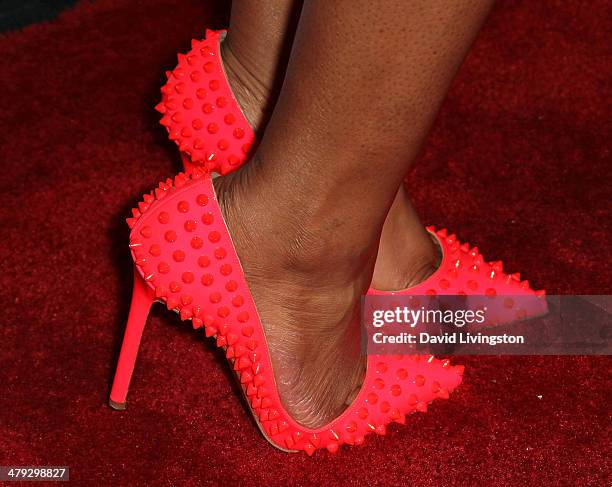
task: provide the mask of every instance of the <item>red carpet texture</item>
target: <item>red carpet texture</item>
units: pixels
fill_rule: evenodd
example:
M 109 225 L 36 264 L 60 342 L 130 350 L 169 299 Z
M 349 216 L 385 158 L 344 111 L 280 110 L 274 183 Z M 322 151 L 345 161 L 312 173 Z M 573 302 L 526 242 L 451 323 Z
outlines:
M 260 435 L 229 379 L 229 369 L 206 339 L 161 306 L 155 306 L 146 329 L 126 411 L 116 412 L 106 405 L 130 298 L 131 274 L 125 218 L 139 196 L 179 169 L 178 155 L 154 112 L 165 70 L 174 66 L 176 51 L 188 49 L 191 37 L 201 37 L 206 26 L 222 27 L 228 20 L 228 4 L 201 0 L 102 0 L 82 3 L 52 23 L 38 24 L 0 37 L 2 109 L 0 113 L 2 180 L 1 202 L 0 285 L 3 313 L 0 332 L 0 465 L 69 465 L 73 482 L 108 485 L 410 485 L 605 485 L 610 476 L 610 359 L 603 357 L 467 357 L 455 360 L 467 366 L 464 383 L 448 401 L 435 403 L 427 414 L 412 415 L 406 427 L 391 426 L 386 437 L 369 438 L 362 448 L 342 449 L 338 454 L 290 455 L 272 449 Z M 408 184 L 425 222 L 450 227 L 459 237 L 479 246 L 489 259 L 503 259 L 509 271 L 521 271 L 535 286 L 554 294 L 611 294 L 610 259 L 610 32 L 608 1 L 499 1 L 459 74 Z

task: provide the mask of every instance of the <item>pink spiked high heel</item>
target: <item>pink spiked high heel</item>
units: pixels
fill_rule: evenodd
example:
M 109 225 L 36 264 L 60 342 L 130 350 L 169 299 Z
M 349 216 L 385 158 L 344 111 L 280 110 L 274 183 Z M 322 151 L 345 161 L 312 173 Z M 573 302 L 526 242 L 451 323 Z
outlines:
M 169 310 L 177 311 L 182 320 L 190 319 L 194 328 L 204 328 L 206 336 L 215 337 L 217 346 L 224 348 L 252 412 L 266 438 L 276 447 L 286 451 L 304 451 L 310 455 L 317 449 L 326 449 L 334 454 L 342 444 L 361 445 L 369 433 L 384 435 L 386 425 L 393 421 L 404 424 L 406 414 L 416 411 L 426 411 L 428 403 L 437 398 L 448 398 L 450 392 L 461 383 L 463 368 L 431 357 L 369 355 L 367 361 L 367 371 L 362 387 L 352 405 L 328 425 L 317 429 L 306 428 L 294 421 L 285 410 L 279 398 L 263 328 L 216 198 L 211 177 L 196 169 L 188 175 L 179 174 L 174 180 L 169 180 L 147 195 L 128 221 L 131 228 L 130 246 L 135 265 L 134 293 L 128 322 L 110 398 L 110 405 L 123 410 L 142 332 L 150 306 L 156 300 L 165 304 Z
M 239 168 L 251 155 L 255 146 L 255 135 L 234 97 L 226 77 L 220 53 L 220 43 L 223 39 L 226 31 L 206 30 L 205 40 L 192 40 L 192 49 L 185 55 L 179 54 L 177 67 L 171 72 L 167 72 L 168 81 L 162 88 L 162 100 L 155 108 L 164 115 L 160 122 L 167 128 L 170 137 L 179 146 L 186 172 L 190 172 L 194 167 L 225 174 Z M 506 294 L 515 296 L 536 294 L 543 297 L 544 291 L 532 291 L 527 280 L 521 281 L 518 273 L 504 274 L 502 261 L 487 262 L 477 247 L 470 248 L 468 244 L 459 242 L 455 235 L 448 235 L 444 228 L 436 232 L 433 226 L 428 228 L 442 251 L 443 259 L 438 271 L 424 283 L 418 286 L 419 290 L 442 294 Z M 530 317 L 546 311 L 545 300 L 542 306 L 516 311 Z M 400 291 L 389 292 L 370 289 L 369 294 L 418 294 L 416 287 Z

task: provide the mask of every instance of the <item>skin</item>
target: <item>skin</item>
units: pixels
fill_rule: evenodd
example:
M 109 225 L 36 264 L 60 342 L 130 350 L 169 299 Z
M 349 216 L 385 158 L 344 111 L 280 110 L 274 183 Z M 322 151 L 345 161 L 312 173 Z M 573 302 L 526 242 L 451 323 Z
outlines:
M 298 2 L 234 0 L 229 36 L 224 45 L 224 61 L 232 87 L 250 122 L 257 127 L 261 141 L 253 161 L 236 172 L 216 180 L 219 199 L 266 332 L 281 399 L 294 420 L 311 427 L 321 426 L 336 417 L 352 401 L 363 379 L 365 359 L 360 353 L 359 300 L 371 283 L 382 290 L 404 288 L 422 281 L 435 269 L 436 251 L 403 190 L 399 191 L 404 176 L 417 155 L 455 73 L 488 13 L 492 0 L 368 0 L 306 1 L 300 11 Z
M 270 117 L 281 88 L 302 6 L 302 0 L 239 0 L 233 1 L 228 34 L 222 46 L 223 62 L 233 91 L 245 116 L 257 134 L 261 136 Z

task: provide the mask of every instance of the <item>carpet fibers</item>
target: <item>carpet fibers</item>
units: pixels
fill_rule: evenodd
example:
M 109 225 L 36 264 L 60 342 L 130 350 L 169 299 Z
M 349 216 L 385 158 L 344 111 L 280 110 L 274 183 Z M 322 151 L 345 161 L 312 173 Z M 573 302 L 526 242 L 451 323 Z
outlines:
M 604 485 L 610 474 L 610 360 L 606 357 L 464 357 L 454 360 L 467 366 L 463 385 L 448 400 L 435 403 L 427 414 L 412 415 L 405 427 L 391 426 L 386 437 L 369 438 L 362 448 L 342 449 L 338 454 L 290 455 L 272 449 L 259 433 L 236 392 L 227 366 L 209 342 L 161 306 L 155 306 L 145 331 L 127 411 L 117 413 L 106 405 L 130 297 L 131 275 L 125 219 L 138 196 L 178 170 L 180 159 L 153 112 L 165 70 L 174 66 L 175 52 L 188 49 L 191 37 L 201 37 L 205 26 L 221 27 L 228 19 L 228 4 L 201 0 L 101 0 L 81 3 L 55 20 L 0 36 L 1 95 L 0 128 L 1 193 L 0 294 L 3 311 L 0 330 L 0 465 L 69 465 L 73 482 L 107 485 L 241 485 Z M 504 259 L 507 271 L 520 271 L 537 288 L 546 288 L 550 294 L 611 294 L 610 260 L 609 43 L 611 28 L 608 1 L 499 1 L 459 74 L 408 183 L 425 222 L 446 226 L 484 251 L 488 259 Z

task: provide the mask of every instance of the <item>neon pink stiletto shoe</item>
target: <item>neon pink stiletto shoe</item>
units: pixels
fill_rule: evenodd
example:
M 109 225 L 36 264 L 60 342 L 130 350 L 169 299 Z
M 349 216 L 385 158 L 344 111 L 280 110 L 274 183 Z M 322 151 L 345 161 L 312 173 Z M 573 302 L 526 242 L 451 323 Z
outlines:
M 147 195 L 128 221 L 131 228 L 130 245 L 136 269 L 132 305 L 110 398 L 111 407 L 123 410 L 142 332 L 150 306 L 156 300 L 165 304 L 168 309 L 178 312 L 182 320 L 190 319 L 195 329 L 204 328 L 206 336 L 215 337 L 217 346 L 224 348 L 252 412 L 263 434 L 275 447 L 287 451 L 304 451 L 310 455 L 317 449 L 326 449 L 334 454 L 342 444 L 361 445 L 368 434 L 385 435 L 385 426 L 391 422 L 404 423 L 406 414 L 416 411 L 426 411 L 428 403 L 437 398 L 448 398 L 450 392 L 461 383 L 463 368 L 431 357 L 369 355 L 367 361 L 367 370 L 363 384 L 354 402 L 340 416 L 324 427 L 312 429 L 301 426 L 288 415 L 279 398 L 263 328 L 240 263 L 217 202 L 211 178 L 197 169 L 188 175 L 179 174 L 174 180 L 169 180 Z
M 170 137 L 179 146 L 186 172 L 190 172 L 194 167 L 225 174 L 238 168 L 247 161 L 255 146 L 255 135 L 234 97 L 225 74 L 220 53 L 220 45 L 226 31 L 206 30 L 206 38 L 201 41 L 193 40 L 191 50 L 185 55 L 179 54 L 177 67 L 171 72 L 167 72 L 168 80 L 162 89 L 162 100 L 155 108 L 164 115 L 160 122 L 167 128 Z M 387 295 L 417 294 L 423 292 L 442 294 L 460 294 L 477 295 L 490 294 L 518 296 L 535 294 L 527 281 L 521 281 L 518 273 L 504 274 L 502 261 L 486 262 L 476 247 L 470 248 L 467 243 L 461 244 L 454 235 L 447 235 L 445 228 L 436 232 L 434 227 L 427 227 L 437 241 L 444 257 L 438 271 L 424 283 L 416 287 L 392 293 L 370 289 L 368 294 Z M 533 309 L 522 310 L 527 317 L 542 313 L 540 305 Z M 537 295 L 543 295 L 545 291 L 537 291 Z

